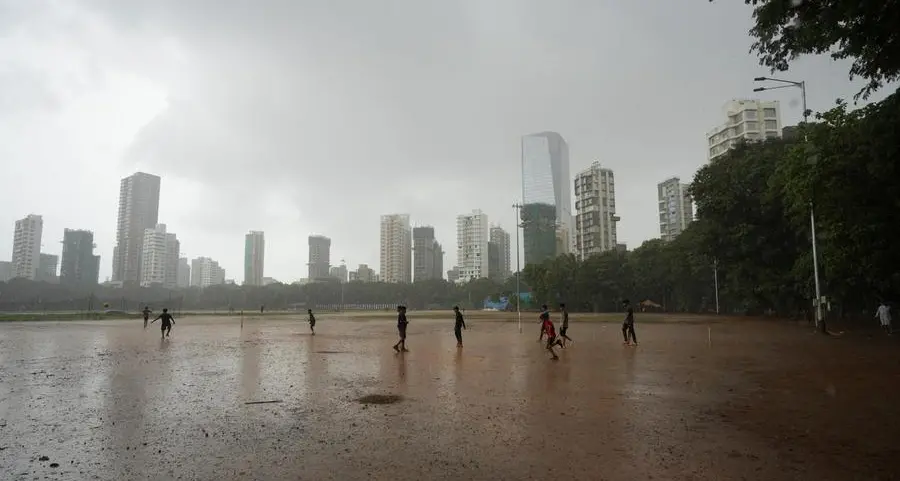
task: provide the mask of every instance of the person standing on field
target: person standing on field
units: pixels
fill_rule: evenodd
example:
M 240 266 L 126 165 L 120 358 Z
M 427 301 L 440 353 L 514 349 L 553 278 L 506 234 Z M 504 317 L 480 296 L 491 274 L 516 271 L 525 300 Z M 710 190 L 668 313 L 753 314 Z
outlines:
M 462 337 L 462 330 L 467 329 L 465 323 L 464 318 L 458 306 L 454 306 L 453 310 L 455 314 L 455 322 L 454 333 L 458 343 L 457 346 L 461 347 L 463 346 Z
M 625 299 L 623 302 L 623 306 L 626 311 L 626 317 L 623 322 L 622 329 L 625 345 L 632 345 L 637 346 L 638 343 L 636 337 L 634 326 L 634 312 L 629 300 Z
M 567 336 L 567 331 L 569 323 L 569 314 L 566 307 L 565 303 L 560 303 L 561 317 L 562 317 L 560 333 L 561 341 L 562 341 L 561 346 L 564 350 L 569 342 L 572 342 L 572 339 Z
M 876 311 L 875 317 L 879 319 L 882 328 L 888 335 L 892 335 L 892 321 L 890 308 L 883 300 Z
M 152 311 L 149 308 L 149 306 L 145 306 L 145 307 L 142 311 L 144 323 L 144 328 L 145 330 L 148 326 L 149 317 Z
M 392 347 L 397 352 L 409 352 L 405 344 L 408 321 L 406 315 L 406 307 L 402 305 L 397 306 L 398 318 L 397 328 L 398 326 L 399 341 Z

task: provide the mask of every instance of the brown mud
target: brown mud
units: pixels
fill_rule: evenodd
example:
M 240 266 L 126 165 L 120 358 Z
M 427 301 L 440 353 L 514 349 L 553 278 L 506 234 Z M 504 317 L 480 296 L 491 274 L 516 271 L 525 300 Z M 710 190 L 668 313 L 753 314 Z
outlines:
M 363 322 L 322 314 L 314 337 L 301 317 L 239 321 L 219 318 L 184 318 L 163 341 L 155 329 L 143 330 L 142 321 L 26 322 L 0 325 L 0 480 L 217 480 L 433 480 L 550 480 L 877 480 L 900 479 L 900 346 L 895 339 L 850 330 L 838 338 L 819 336 L 803 325 L 765 321 L 671 318 L 673 322 L 637 322 L 638 347 L 624 347 L 618 324 L 573 321 L 568 334 L 576 341 L 553 363 L 537 341 L 539 324 L 527 321 L 520 335 L 515 324 L 471 319 L 460 350 L 453 335 L 453 320 L 419 319 L 411 312 L 407 353 L 395 354 L 396 331 L 390 319 Z

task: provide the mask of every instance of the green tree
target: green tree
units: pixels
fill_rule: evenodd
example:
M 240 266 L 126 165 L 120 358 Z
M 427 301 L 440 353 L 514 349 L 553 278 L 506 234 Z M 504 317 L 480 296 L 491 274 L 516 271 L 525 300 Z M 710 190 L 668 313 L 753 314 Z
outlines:
M 865 99 L 884 84 L 900 79 L 900 18 L 900 0 L 867 1 L 853 0 L 743 0 L 747 4 L 753 6 L 754 25 L 749 32 L 756 39 L 751 48 L 760 58 L 760 63 L 773 71 L 786 71 L 791 61 L 802 55 L 828 53 L 834 60 L 851 59 L 850 78 L 860 77 L 869 81 L 857 95 Z
M 724 275 L 721 280 L 725 292 L 732 301 L 731 310 L 758 313 L 768 310 L 786 313 L 800 308 L 798 301 L 804 297 L 801 287 L 813 278 L 810 271 L 798 281 L 789 267 L 806 250 L 800 246 L 806 244 L 802 231 L 785 219 L 785 209 L 780 191 L 772 187 L 770 181 L 778 165 L 785 157 L 792 142 L 776 139 L 754 144 L 742 144 L 700 169 L 697 173 L 691 188 L 698 214 L 698 221 L 692 227 L 698 230 L 696 239 L 704 256 L 710 259 L 717 259 Z
M 870 307 L 878 297 L 888 298 L 900 291 L 900 278 L 897 267 L 900 263 L 900 251 L 895 247 L 896 226 L 900 224 L 900 167 L 897 162 L 900 155 L 900 95 L 894 94 L 883 101 L 854 111 L 848 111 L 845 103 L 841 102 L 833 109 L 817 116 L 819 122 L 805 126 L 802 132 L 808 139 L 808 144 L 796 146 L 780 164 L 772 183 L 777 187 L 795 224 L 804 225 L 804 235 L 809 237 L 808 218 L 810 201 L 815 205 L 821 273 L 825 291 L 845 308 L 854 311 Z M 811 253 L 807 250 L 794 266 L 796 271 L 811 270 Z

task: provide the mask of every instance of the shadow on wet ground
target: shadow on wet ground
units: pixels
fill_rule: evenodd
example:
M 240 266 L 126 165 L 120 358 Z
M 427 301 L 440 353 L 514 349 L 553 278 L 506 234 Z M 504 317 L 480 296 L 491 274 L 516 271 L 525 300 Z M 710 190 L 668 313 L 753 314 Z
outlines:
M 574 321 L 568 333 L 576 342 L 553 363 L 537 341 L 538 324 L 528 322 L 520 335 L 515 324 L 473 321 L 464 333 L 465 348 L 457 349 L 451 321 L 410 319 L 409 353 L 397 354 L 390 347 L 397 340 L 392 321 L 362 322 L 322 317 L 314 337 L 300 318 L 252 321 L 240 328 L 235 320 L 185 318 L 167 339 L 135 322 L 6 323 L 0 331 L 0 479 L 116 480 L 447 479 L 723 480 L 892 479 L 900 470 L 894 434 L 900 431 L 894 406 L 900 373 L 896 344 L 882 339 L 824 339 L 799 326 L 767 322 L 638 324 L 639 347 L 624 347 L 617 325 Z

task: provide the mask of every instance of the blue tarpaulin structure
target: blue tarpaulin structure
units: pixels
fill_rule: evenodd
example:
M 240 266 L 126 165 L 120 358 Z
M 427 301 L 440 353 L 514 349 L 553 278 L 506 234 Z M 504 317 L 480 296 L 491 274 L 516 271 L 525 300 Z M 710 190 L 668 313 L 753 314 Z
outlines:
M 496 301 L 492 301 L 491 298 L 486 298 L 483 304 L 483 308 L 486 309 L 507 310 L 509 307 L 509 298 L 505 296 Z M 530 303 L 531 293 L 520 293 L 519 295 L 521 303 L 525 304 Z

